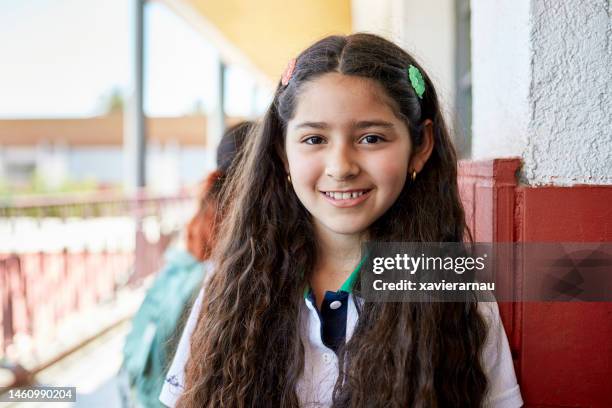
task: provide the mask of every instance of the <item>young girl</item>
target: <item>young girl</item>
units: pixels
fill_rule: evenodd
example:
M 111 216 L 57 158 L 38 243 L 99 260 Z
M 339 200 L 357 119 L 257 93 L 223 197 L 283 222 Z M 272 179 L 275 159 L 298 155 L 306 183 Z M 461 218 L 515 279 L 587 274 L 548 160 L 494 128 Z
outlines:
M 382 407 L 519 407 L 522 403 L 508 346 L 495 303 L 366 303 L 359 295 L 360 248 L 363 241 L 462 242 L 467 230 L 457 188 L 456 158 L 432 83 L 417 62 L 398 46 L 372 34 L 327 37 L 311 46 L 290 63 L 276 91 L 274 99 L 256 133 L 250 138 L 226 193 L 226 215 L 214 256 L 215 271 L 194 307 L 159 399 L 167 405 L 185 407 Z

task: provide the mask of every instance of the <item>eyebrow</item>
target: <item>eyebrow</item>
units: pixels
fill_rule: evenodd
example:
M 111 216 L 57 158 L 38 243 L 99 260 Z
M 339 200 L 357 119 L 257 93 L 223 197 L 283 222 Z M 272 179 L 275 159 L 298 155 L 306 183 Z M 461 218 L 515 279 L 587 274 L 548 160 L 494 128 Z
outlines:
M 355 123 L 354 127 L 358 129 L 363 129 L 372 127 L 393 128 L 394 126 L 392 123 L 384 121 L 378 120 L 373 120 L 369 121 L 362 121 Z
M 305 128 L 326 129 L 328 126 L 328 124 L 324 122 L 304 122 L 302 123 L 301 123 L 294 128 L 298 129 Z
M 394 126 L 392 123 L 384 121 L 378 120 L 369 120 L 365 121 L 360 121 L 353 124 L 353 127 L 359 129 L 364 129 L 372 127 L 393 128 Z M 330 126 L 325 122 L 304 122 L 294 127 L 297 129 L 306 128 L 325 129 Z

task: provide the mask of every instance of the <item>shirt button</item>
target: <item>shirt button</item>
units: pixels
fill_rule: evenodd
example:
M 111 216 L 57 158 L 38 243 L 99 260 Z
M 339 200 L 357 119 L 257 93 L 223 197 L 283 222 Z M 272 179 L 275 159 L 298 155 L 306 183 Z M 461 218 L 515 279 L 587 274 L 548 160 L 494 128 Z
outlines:
M 324 353 L 323 356 L 323 360 L 326 364 L 330 364 L 331 363 L 333 359 L 332 355 L 328 353 Z
M 339 301 L 337 300 L 330 303 L 330 309 L 336 310 L 342 306 L 342 303 Z

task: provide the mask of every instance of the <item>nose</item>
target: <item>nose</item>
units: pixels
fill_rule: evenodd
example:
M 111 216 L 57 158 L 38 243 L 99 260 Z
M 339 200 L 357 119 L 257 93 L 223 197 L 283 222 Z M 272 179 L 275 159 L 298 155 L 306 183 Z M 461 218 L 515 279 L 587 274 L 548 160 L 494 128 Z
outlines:
M 339 143 L 331 149 L 330 148 L 326 162 L 326 175 L 337 181 L 342 181 L 351 179 L 358 175 L 360 171 L 360 168 L 356 159 L 355 153 L 349 143 Z

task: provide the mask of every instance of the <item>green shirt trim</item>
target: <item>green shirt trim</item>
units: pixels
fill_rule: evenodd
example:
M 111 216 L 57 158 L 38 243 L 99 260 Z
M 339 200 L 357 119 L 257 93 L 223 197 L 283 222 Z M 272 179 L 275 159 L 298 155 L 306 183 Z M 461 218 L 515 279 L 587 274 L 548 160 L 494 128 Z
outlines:
M 364 256 L 356 267 L 340 288 L 339 291 L 344 291 L 349 293 L 353 293 L 352 292 L 355 282 L 359 276 L 359 272 L 365 261 L 368 256 Z M 304 298 L 307 298 L 311 288 L 307 285 L 304 292 Z

